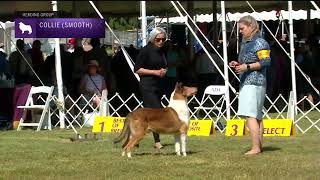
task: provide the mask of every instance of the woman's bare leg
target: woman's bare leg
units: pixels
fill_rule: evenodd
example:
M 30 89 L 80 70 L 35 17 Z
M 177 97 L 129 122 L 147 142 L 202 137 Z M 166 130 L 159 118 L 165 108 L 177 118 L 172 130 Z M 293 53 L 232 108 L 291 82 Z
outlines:
M 261 138 L 260 127 L 258 122 L 257 119 L 249 117 L 247 119 L 247 125 L 249 129 L 252 141 L 252 149 L 245 153 L 245 155 L 252 155 L 257 154 L 261 152 Z
M 260 133 L 259 131 L 260 135 L 260 150 L 262 153 L 263 149 L 262 147 L 264 146 L 262 146 L 263 142 L 263 134 L 264 130 L 263 125 L 263 121 L 262 120 L 258 120 L 259 127 Z

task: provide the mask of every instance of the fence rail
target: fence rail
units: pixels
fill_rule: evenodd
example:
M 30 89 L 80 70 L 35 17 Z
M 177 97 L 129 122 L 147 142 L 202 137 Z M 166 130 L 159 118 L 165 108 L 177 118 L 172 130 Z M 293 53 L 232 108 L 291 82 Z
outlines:
M 219 103 L 225 101 L 223 96 L 218 97 L 208 96 L 202 102 L 197 99 L 196 96 L 192 96 L 188 101 L 188 106 L 191 119 L 209 119 L 214 120 L 216 129 L 223 133 L 225 130 L 227 119 L 226 115 L 227 109 L 224 102 L 223 106 Z M 89 112 L 94 112 L 90 115 L 98 114 L 99 110 L 99 106 L 95 108 L 92 104 L 93 97 L 87 100 L 82 94 L 77 99 L 73 99 L 70 95 L 65 96 L 65 118 L 67 129 L 71 126 L 82 129 L 88 120 L 83 117 Z M 298 132 L 303 134 L 307 132 L 320 132 L 320 102 L 314 104 L 305 97 L 297 102 L 297 113 L 294 124 Z M 122 97 L 118 92 L 111 97 L 107 99 L 108 112 L 106 114 L 117 117 L 124 117 L 130 112 L 138 108 L 143 107 L 143 104 L 139 97 L 132 93 L 129 97 Z M 289 101 L 280 94 L 278 97 L 273 100 L 266 96 L 263 113 L 263 119 L 286 119 L 289 105 Z M 53 96 L 50 105 L 52 122 L 54 127 L 59 127 L 59 111 L 54 102 L 55 96 Z M 236 112 L 237 109 L 238 95 L 234 95 L 230 100 L 230 112 L 231 116 L 230 119 L 240 119 Z M 167 106 L 169 102 L 168 97 L 163 96 L 161 100 L 163 107 Z M 213 107 L 206 110 L 200 110 L 196 108 L 200 106 Z M 302 106 L 304 102 L 304 105 L 308 104 L 308 110 L 303 111 Z M 221 106 L 221 111 L 216 110 Z

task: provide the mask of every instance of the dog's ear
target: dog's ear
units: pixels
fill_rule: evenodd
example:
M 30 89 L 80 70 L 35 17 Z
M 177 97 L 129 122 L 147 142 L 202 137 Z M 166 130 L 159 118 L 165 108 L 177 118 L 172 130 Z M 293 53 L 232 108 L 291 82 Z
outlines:
M 181 82 L 177 82 L 175 86 L 175 89 L 181 88 L 182 87 L 182 83 Z
M 176 90 L 178 88 L 178 84 L 180 83 L 176 82 L 175 87 Z
M 176 88 L 175 86 L 176 90 L 178 87 L 179 89 L 182 88 L 182 84 L 184 83 L 178 82 L 176 84 Z

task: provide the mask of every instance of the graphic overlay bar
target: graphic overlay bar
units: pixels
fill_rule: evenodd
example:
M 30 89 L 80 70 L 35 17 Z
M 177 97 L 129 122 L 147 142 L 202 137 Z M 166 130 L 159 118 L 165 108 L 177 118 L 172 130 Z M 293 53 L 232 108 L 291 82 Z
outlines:
M 58 18 L 59 16 L 59 12 L 57 11 L 15 11 L 15 18 Z
M 71 37 L 76 38 L 105 38 L 105 27 L 104 20 L 96 18 L 15 18 L 15 38 L 67 38 Z

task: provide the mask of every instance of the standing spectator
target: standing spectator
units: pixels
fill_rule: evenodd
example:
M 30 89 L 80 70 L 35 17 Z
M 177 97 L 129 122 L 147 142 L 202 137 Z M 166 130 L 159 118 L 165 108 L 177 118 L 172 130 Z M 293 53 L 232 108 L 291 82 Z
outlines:
M 306 44 L 302 44 L 304 45 L 295 45 L 296 49 L 295 54 L 296 52 L 295 61 L 297 64 L 309 79 L 312 72 L 312 71 L 309 70 L 313 67 L 312 60 L 312 55 L 308 45 Z M 300 71 L 296 70 L 296 85 L 298 101 L 306 96 L 307 96 L 311 106 L 314 104 L 313 91 L 312 87 L 303 76 Z M 303 101 L 298 105 L 301 107 L 302 111 L 304 111 L 304 101 Z
M 181 57 L 180 59 L 179 53 L 176 46 L 174 46 L 172 41 L 171 40 L 167 40 L 166 43 L 166 57 L 168 65 L 167 71 L 165 77 L 164 81 L 165 80 L 163 84 L 165 91 L 167 97 L 171 97 L 170 96 L 175 87 L 175 85 L 177 81 L 177 66 L 179 66 L 181 62 Z
M 4 75 L 8 78 L 8 77 L 11 78 L 10 73 L 9 75 L 8 65 L 7 58 L 7 54 L 5 53 L 3 47 L 4 49 L 4 44 L 2 43 L 0 43 L 0 78 L 3 74 Z
M 35 40 L 32 45 L 32 49 L 30 49 L 27 51 L 30 55 L 31 57 L 34 70 L 39 77 L 42 77 L 45 72 L 44 71 L 44 58 L 43 54 L 41 50 L 41 42 L 39 40 Z M 38 82 L 37 80 L 34 81 Z
M 259 29 L 259 25 L 257 21 L 251 16 L 245 16 L 239 19 L 240 34 L 244 35 L 241 43 L 241 49 L 239 54 L 238 61 L 232 61 L 229 63 L 230 67 L 234 68 L 237 74 L 240 74 L 240 87 L 239 96 L 238 115 L 246 117 L 246 122 L 249 129 L 252 140 L 252 146 L 251 150 L 247 151 L 244 155 L 251 155 L 258 154 L 262 152 L 262 140 L 263 134 L 262 111 L 263 108 L 266 90 L 266 70 L 269 65 L 270 67 L 270 48 L 268 43 L 261 36 Z
M 70 53 L 73 53 L 75 50 L 75 43 L 76 43 L 74 38 L 73 38 L 69 39 L 69 40 L 67 44 L 66 51 Z
M 81 79 L 86 72 L 86 64 L 83 59 L 84 53 L 84 51 L 82 47 L 76 47 L 74 52 L 73 55 L 72 66 L 73 64 L 72 73 L 72 87 L 71 96 L 74 98 L 78 98 L 78 97 L 80 94 L 78 90 L 79 84 Z
M 33 74 L 31 67 L 32 68 L 33 67 L 31 58 L 29 54 L 24 49 L 24 45 L 25 47 L 24 41 L 20 39 L 19 38 L 16 42 L 16 45 L 17 51 L 12 52 L 9 57 L 9 63 L 11 74 L 14 76 L 15 80 L 15 84 L 29 83 L 30 85 Z
M 161 101 L 162 91 L 160 81 L 166 75 L 167 62 L 165 57 L 165 53 L 161 49 L 163 46 L 166 39 L 166 34 L 165 30 L 159 27 L 156 27 L 151 31 L 149 36 L 148 43 L 145 47 L 142 48 L 139 54 L 135 65 L 134 70 L 140 77 L 140 89 L 142 96 L 144 107 L 155 108 L 162 108 Z M 154 148 L 160 149 L 163 147 L 160 142 L 160 137 L 158 133 L 153 132 L 154 141 L 155 141 Z
M 270 67 L 267 71 L 267 93 L 269 98 L 273 100 L 275 100 L 281 93 L 282 95 L 286 94 L 285 90 L 287 89 L 286 86 L 286 70 L 290 68 L 288 62 L 290 62 L 290 60 L 285 53 L 281 48 L 279 44 L 275 41 L 271 41 L 270 44 L 270 50 L 271 48 L 270 56 L 271 58 Z M 285 47 L 285 45 L 283 41 L 279 40 L 282 46 Z
M 136 58 L 138 51 L 134 46 L 135 45 L 131 44 L 130 45 L 127 51 L 134 63 L 135 61 L 136 63 Z
M 71 53 L 64 51 L 63 46 L 64 45 L 60 45 L 60 53 L 62 72 L 62 76 L 64 93 L 67 94 L 67 92 L 69 93 L 72 87 L 72 81 L 71 76 L 72 68 Z M 45 80 L 44 83 L 48 86 L 52 86 L 52 84 L 55 88 L 54 91 L 56 94 L 57 90 L 56 72 L 55 63 L 55 49 L 52 54 L 47 57 L 43 66 L 44 72 L 43 76 Z
M 199 89 L 197 93 L 198 99 L 201 99 L 202 96 L 206 87 L 210 85 L 219 85 L 224 84 L 222 76 L 219 73 L 217 69 L 206 53 L 205 53 L 203 49 L 201 49 L 196 55 L 195 57 L 196 61 L 196 70 L 198 78 L 199 84 Z M 205 46 L 209 52 L 211 57 L 217 65 L 219 69 L 223 71 L 223 60 L 220 59 L 217 54 L 212 52 L 212 48 L 207 45 L 209 44 L 205 44 Z

